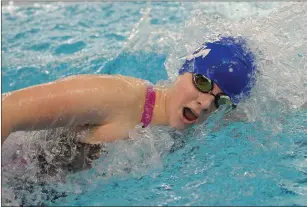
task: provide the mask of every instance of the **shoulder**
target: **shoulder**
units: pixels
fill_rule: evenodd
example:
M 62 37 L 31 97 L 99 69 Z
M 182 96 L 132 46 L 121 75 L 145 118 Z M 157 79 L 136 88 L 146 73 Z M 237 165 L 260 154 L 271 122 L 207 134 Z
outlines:
M 102 105 L 107 106 L 108 110 L 113 111 L 111 110 L 119 111 L 118 108 L 127 113 L 129 111 L 134 111 L 135 107 L 143 106 L 147 85 L 148 87 L 148 82 L 144 80 L 128 76 L 118 75 L 81 75 L 83 76 L 70 77 L 73 79 L 78 79 L 78 85 L 83 85 L 85 90 L 87 88 L 89 92 L 96 96 L 101 101 Z
M 63 82 L 61 81 L 68 82 L 76 82 L 74 81 L 83 82 L 87 82 L 91 81 L 93 83 L 97 83 L 102 84 L 103 87 L 105 83 L 109 84 L 104 86 L 118 85 L 125 86 L 129 88 L 133 88 L 138 87 L 145 85 L 147 81 L 142 79 L 136 78 L 129 76 L 125 76 L 117 74 L 116 75 L 100 74 L 102 75 L 96 74 L 83 74 L 81 75 L 76 75 L 70 76 L 63 78 L 57 80 L 56 82 Z

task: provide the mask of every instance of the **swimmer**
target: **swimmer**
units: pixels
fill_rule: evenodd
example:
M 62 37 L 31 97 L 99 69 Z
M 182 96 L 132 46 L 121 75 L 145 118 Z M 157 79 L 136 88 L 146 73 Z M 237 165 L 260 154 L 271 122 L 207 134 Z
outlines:
M 158 125 L 166 125 L 181 131 L 192 125 L 201 123 L 213 112 L 221 109 L 227 112 L 233 110 L 240 101 L 248 97 L 254 84 L 256 68 L 254 64 L 254 56 L 247 48 L 246 41 L 240 37 L 220 37 L 217 41 L 205 43 L 191 55 L 185 56 L 186 60 L 179 70 L 179 75 L 174 83 L 166 88 L 159 87 L 141 79 L 119 75 L 81 75 L 73 76 L 7 93 L 2 95 L 2 144 L 12 132 L 48 129 L 62 127 L 73 127 L 81 136 L 77 136 L 78 142 L 90 144 L 100 144 L 129 138 L 129 131 L 135 128 L 135 126 L 141 123 L 143 127 Z

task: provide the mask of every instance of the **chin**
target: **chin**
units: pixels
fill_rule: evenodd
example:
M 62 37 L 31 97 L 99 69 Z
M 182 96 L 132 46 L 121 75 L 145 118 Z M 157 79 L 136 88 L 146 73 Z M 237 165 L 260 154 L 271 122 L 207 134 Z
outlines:
M 173 128 L 177 129 L 175 130 L 181 131 L 185 130 L 185 127 L 183 126 L 177 126 Z
M 176 122 L 171 123 L 170 127 L 171 125 L 171 127 L 176 129 L 177 130 L 182 131 L 186 128 L 185 124 L 181 123 L 180 121 L 176 121 Z
M 169 121 L 169 125 L 173 128 L 177 130 L 182 131 L 186 128 L 186 124 L 184 123 L 183 122 L 181 117 L 182 111 L 182 109 L 180 109 L 179 112 L 177 110 L 174 114 L 173 112 L 173 116 L 170 117 Z

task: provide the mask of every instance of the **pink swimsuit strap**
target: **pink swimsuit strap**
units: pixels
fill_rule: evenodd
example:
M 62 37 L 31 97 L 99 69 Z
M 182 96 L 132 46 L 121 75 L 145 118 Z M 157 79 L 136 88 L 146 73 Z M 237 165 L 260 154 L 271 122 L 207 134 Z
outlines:
M 144 128 L 148 126 L 150 123 L 152 119 L 154 107 L 155 104 L 156 94 L 153 88 L 153 86 L 149 86 L 147 87 L 145 103 L 141 121 L 143 125 L 142 127 Z

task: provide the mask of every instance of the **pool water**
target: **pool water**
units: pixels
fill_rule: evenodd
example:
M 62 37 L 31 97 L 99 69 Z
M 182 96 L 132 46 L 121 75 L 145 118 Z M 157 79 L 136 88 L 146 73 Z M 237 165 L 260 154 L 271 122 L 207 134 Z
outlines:
M 16 179 L 16 174 L 21 172 L 26 179 L 35 180 L 31 173 L 33 169 L 26 169 L 18 165 L 2 165 L 2 205 L 33 205 L 42 204 L 63 206 L 128 205 L 285 205 L 303 206 L 307 204 L 307 112 L 306 108 L 307 80 L 307 51 L 306 40 L 307 26 L 306 3 L 260 2 L 221 2 L 217 3 L 203 2 L 134 2 L 40 3 L 16 3 L 10 2 L 2 6 L 2 94 L 7 92 L 77 74 L 122 74 L 145 79 L 157 84 L 166 84 L 176 76 L 176 71 L 182 62 L 181 58 L 194 49 L 206 39 L 211 39 L 222 33 L 249 37 L 251 45 L 257 56 L 258 66 L 262 71 L 263 77 L 253 92 L 252 97 L 238 107 L 238 113 L 245 114 L 243 118 L 222 118 L 223 114 L 214 114 L 202 125 L 190 129 L 182 135 L 167 128 L 157 127 L 150 129 L 140 129 L 138 125 L 133 132 L 129 141 L 107 144 L 108 154 L 95 161 L 92 169 L 67 176 L 63 181 L 46 179 L 44 186 L 37 185 L 31 188 L 21 188 L 16 191 L 19 197 L 15 198 L 9 181 Z M 34 133 L 18 132 L 10 136 L 2 149 L 2 163 L 9 163 L 11 154 L 20 143 L 26 145 L 28 139 L 34 138 Z M 53 199 L 49 199 L 42 189 L 55 189 L 64 196 L 57 196 Z M 145 130 L 143 134 L 137 132 Z

